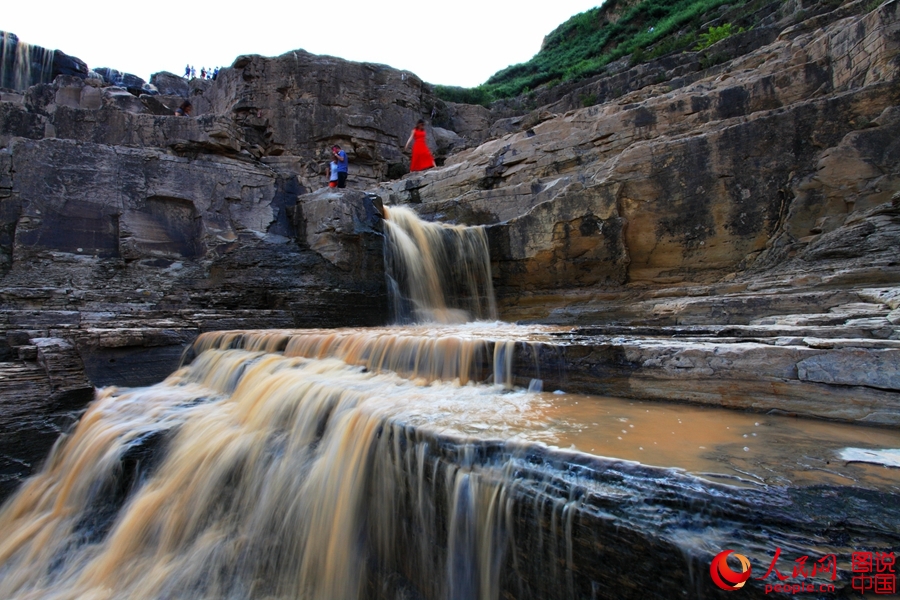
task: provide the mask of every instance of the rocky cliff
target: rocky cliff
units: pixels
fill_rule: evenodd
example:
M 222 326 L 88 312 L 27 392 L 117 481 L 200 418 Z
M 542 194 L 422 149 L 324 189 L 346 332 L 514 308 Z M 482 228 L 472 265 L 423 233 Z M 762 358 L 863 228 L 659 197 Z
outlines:
M 451 156 L 441 168 L 381 187 L 384 201 L 410 203 L 430 218 L 487 225 L 501 312 L 508 319 L 583 325 L 575 335 L 594 350 L 571 357 L 571 372 L 591 372 L 587 391 L 645 398 L 665 398 L 844 419 L 900 424 L 900 406 L 891 374 L 900 370 L 897 243 L 900 238 L 900 185 L 896 147 L 898 128 L 898 2 L 877 6 L 849 3 L 810 16 L 791 3 L 776 3 L 764 27 L 698 52 L 669 57 L 588 82 L 585 88 L 523 115 L 497 120 L 494 126 L 511 132 Z M 604 103 L 572 109 L 572 98 L 587 93 L 607 96 Z M 730 55 L 740 49 L 746 52 L 705 69 L 701 54 Z
M 557 113 L 558 102 L 513 120 L 517 131 L 450 157 L 442 168 L 392 184 L 382 192 L 387 201 L 419 203 L 421 213 L 492 226 L 500 288 L 508 290 L 510 313 L 521 314 L 521 294 L 553 296 L 561 290 L 651 287 L 676 283 L 686 285 L 759 278 L 765 273 L 814 270 L 821 273 L 854 267 L 852 259 L 865 255 L 871 283 L 896 281 L 890 253 L 892 198 L 898 188 L 896 160 L 892 148 L 897 125 L 897 4 L 889 3 L 870 13 L 841 17 L 840 9 L 827 26 L 804 22 L 784 29 L 774 40 L 721 65 L 675 78 L 697 59 L 687 55 L 658 83 L 594 106 Z M 859 247 L 860 226 L 875 237 Z M 659 67 L 642 65 L 632 71 L 638 81 L 645 70 Z M 766 31 L 757 34 L 757 44 L 775 37 Z M 843 236 L 836 231 L 844 227 L 857 231 Z
M 581 348 L 566 355 L 579 389 L 644 398 L 666 398 L 898 425 L 900 268 L 895 257 L 900 228 L 898 164 L 900 1 L 880 4 L 776 2 L 767 8 L 764 25 L 701 51 L 672 55 L 632 67 L 622 62 L 605 75 L 488 108 L 442 102 L 412 73 L 295 51 L 276 58 L 241 56 L 213 82 L 155 75 L 156 96 L 71 74 L 20 92 L 0 89 L 0 266 L 2 386 L 3 429 L 52 438 L 67 414 L 101 384 L 148 384 L 172 370 L 185 343 L 201 331 L 217 329 L 381 324 L 387 319 L 378 203 L 410 203 L 425 218 L 487 226 L 502 317 L 579 326 L 559 344 Z M 410 175 L 401 148 L 417 118 L 427 117 L 440 168 Z M 326 149 L 340 143 L 351 159 L 350 189 L 338 194 L 323 188 Z M 13 477 L 30 469 L 29 459 L 15 458 L 2 468 Z M 194 104 L 193 118 L 174 117 L 172 110 L 186 97 Z M 32 419 L 28 408 L 48 401 L 54 406 L 46 419 Z

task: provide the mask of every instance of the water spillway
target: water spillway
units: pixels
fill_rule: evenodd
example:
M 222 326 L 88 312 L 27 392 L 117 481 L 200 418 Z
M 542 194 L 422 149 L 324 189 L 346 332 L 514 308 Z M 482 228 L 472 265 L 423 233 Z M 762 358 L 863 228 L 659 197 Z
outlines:
M 718 597 L 707 576 L 709 559 L 728 544 L 740 543 L 743 553 L 760 563 L 774 550 L 839 555 L 839 583 L 848 584 L 850 552 L 861 547 L 893 548 L 898 544 L 896 505 L 900 484 L 893 470 L 852 462 L 830 465 L 827 459 L 858 440 L 854 429 L 830 424 L 799 433 L 789 419 L 637 403 L 529 390 L 517 384 L 513 354 L 538 355 L 534 348 L 551 346 L 558 328 L 481 323 L 403 325 L 365 330 L 301 330 L 218 332 L 201 335 L 185 358 L 187 363 L 164 382 L 144 389 L 103 389 L 74 429 L 57 443 L 42 472 L 28 480 L 0 512 L 0 598 L 527 598 Z M 440 310 L 414 313 L 443 321 L 450 311 L 478 311 L 478 304 L 460 304 L 445 294 Z M 400 285 L 400 306 L 435 306 Z M 865 444 L 880 449 L 896 438 L 874 429 Z M 759 583 L 740 592 L 753 598 L 765 595 Z M 485 263 L 467 250 L 455 256 Z
M 55 51 L 32 45 L 22 41 L 12 33 L 0 31 L 0 87 L 10 88 L 23 93 L 30 86 L 51 81 L 53 77 L 54 57 Z

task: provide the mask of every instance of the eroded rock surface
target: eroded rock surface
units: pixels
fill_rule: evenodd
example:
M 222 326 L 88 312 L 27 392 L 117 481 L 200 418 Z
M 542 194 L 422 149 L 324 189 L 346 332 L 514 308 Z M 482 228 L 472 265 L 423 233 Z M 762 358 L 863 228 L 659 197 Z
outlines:
M 370 192 L 386 204 L 411 203 L 425 218 L 487 226 L 502 318 L 574 325 L 567 379 L 586 391 L 644 398 L 671 399 L 892 425 L 898 425 L 896 367 L 900 274 L 896 253 L 900 232 L 900 180 L 898 176 L 900 3 L 892 0 L 868 12 L 863 2 L 805 7 L 793 2 L 765 9 L 762 27 L 709 47 L 718 59 L 691 52 L 628 68 L 626 61 L 591 81 L 539 92 L 540 107 L 511 101 L 488 108 L 443 103 L 412 73 L 295 51 L 276 58 L 241 56 L 213 82 L 158 73 L 156 96 L 72 74 L 0 97 L 0 356 L 4 361 L 4 397 L 79 394 L 97 384 L 149 384 L 174 368 L 184 344 L 206 330 L 382 324 L 387 318 L 379 212 Z M 410 175 L 401 148 L 417 118 L 434 116 L 427 129 L 442 167 Z M 338 142 L 350 156 L 350 190 L 324 190 L 328 146 Z M 64 355 L 71 383 L 58 382 L 45 355 L 51 346 Z M 195 106 L 192 118 L 175 117 L 172 111 L 187 97 Z
M 499 285 L 511 297 L 544 289 L 583 288 L 604 282 L 605 286 L 717 281 L 732 273 L 771 266 L 803 250 L 811 259 L 838 258 L 837 253 L 816 246 L 838 238 L 820 239 L 840 227 L 856 227 L 842 236 L 868 237 L 876 223 L 855 223 L 873 210 L 892 212 L 892 197 L 899 189 L 892 143 L 896 136 L 897 5 L 889 2 L 871 13 L 838 19 L 823 29 L 798 26 L 784 31 L 776 40 L 707 73 L 705 78 L 668 92 L 663 85 L 646 88 L 605 104 L 544 117 L 535 125 L 450 157 L 442 168 L 407 178 L 382 191 L 387 201 L 419 203 L 423 215 L 492 225 Z M 846 241 L 870 261 L 889 245 L 876 240 L 896 234 L 893 230 L 868 241 L 870 248 Z M 891 229 L 891 218 L 883 214 L 878 224 Z
M 900 236 L 900 183 L 896 153 L 900 3 L 888 2 L 867 13 L 862 4 L 849 3 L 834 10 L 817 5 L 802 17 L 786 4 L 768 8 L 764 29 L 727 39 L 707 51 L 731 59 L 704 70 L 700 54 L 671 57 L 598 78 L 529 112 L 495 122 L 495 139 L 449 157 L 443 166 L 381 187 L 384 202 L 410 203 L 427 218 L 487 226 L 501 312 L 507 319 L 582 325 L 608 341 L 603 350 L 577 350 L 565 363 L 570 386 L 596 393 L 697 402 L 897 425 L 900 405 L 893 381 L 895 343 L 899 338 L 894 295 L 900 278 L 896 249 Z M 575 99 L 590 94 L 602 100 L 583 109 Z

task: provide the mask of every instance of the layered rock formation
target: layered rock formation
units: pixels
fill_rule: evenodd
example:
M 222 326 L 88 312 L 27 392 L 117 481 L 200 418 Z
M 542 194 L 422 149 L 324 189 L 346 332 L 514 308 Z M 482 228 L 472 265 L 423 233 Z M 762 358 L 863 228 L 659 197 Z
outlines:
M 868 14 L 858 2 L 795 24 L 773 20 L 751 40 L 726 40 L 706 52 L 722 52 L 749 45 L 750 52 L 703 71 L 697 55 L 669 59 L 668 77 L 599 105 L 553 114 L 566 100 L 505 121 L 519 130 L 450 157 L 443 167 L 381 188 L 384 201 L 411 203 L 430 218 L 488 225 L 501 311 L 506 318 L 587 325 L 586 334 L 605 336 L 597 360 L 572 359 L 572 373 L 590 371 L 588 390 L 634 397 L 666 398 L 895 424 L 900 423 L 900 405 L 889 373 L 896 371 L 898 265 L 895 248 L 900 237 L 900 184 L 895 146 L 898 132 L 898 3 L 889 1 Z M 658 64 L 633 68 L 632 83 Z M 609 89 L 610 81 L 599 80 L 587 89 Z
M 391 151 L 399 157 L 399 141 L 423 110 L 422 83 L 409 74 L 378 66 L 355 64 L 294 53 L 277 59 L 242 57 L 214 83 L 195 80 L 187 88 L 198 118 L 175 118 L 172 110 L 181 99 L 173 95 L 137 96 L 94 80 L 60 77 L 51 85 L 34 86 L 23 97 L 0 103 L 3 216 L 2 264 L 8 308 L 69 309 L 76 312 L 101 299 L 118 316 L 137 290 L 147 290 L 140 309 L 215 308 L 273 309 L 303 303 L 301 312 L 276 319 L 279 323 L 334 325 L 337 321 L 316 313 L 316 305 L 327 311 L 329 290 L 365 294 L 359 324 L 384 321 L 380 259 L 364 260 L 367 249 L 380 247 L 363 240 L 370 234 L 378 238 L 376 213 L 367 209 L 361 193 L 309 195 L 298 209 L 296 200 L 324 183 L 320 154 L 333 142 L 343 142 L 354 168 L 351 184 L 361 188 L 370 173 L 384 171 Z M 332 93 L 344 96 L 331 119 L 320 119 L 329 97 L 314 95 L 315 89 L 287 90 L 266 79 L 252 81 L 255 70 L 296 64 L 295 81 L 309 83 L 308 71 L 319 70 L 324 81 L 344 81 Z M 347 125 L 358 114 L 378 103 L 383 118 Z M 340 249 L 318 251 L 326 234 L 343 244 Z M 289 110 L 279 100 L 288 91 L 299 99 Z M 407 95 L 389 102 L 387 90 L 407 89 Z M 229 282 L 238 272 L 243 282 L 231 290 Z M 330 211 L 327 221 L 317 222 L 309 217 Z M 381 156 L 370 170 L 364 160 L 368 156 Z M 313 294 L 297 292 L 297 286 L 318 288 Z M 270 109 L 283 111 L 279 116 L 259 116 Z M 110 296 L 109 288 L 126 294 L 121 299 Z M 334 253 L 348 253 L 354 257 L 337 259 Z M 242 269 L 248 264 L 256 267 L 251 274 Z M 35 280 L 47 291 L 35 292 Z
M 176 367 L 183 349 L 203 330 L 381 324 L 387 320 L 379 203 L 410 203 L 425 218 L 487 226 L 502 318 L 567 325 L 539 343 L 517 343 L 512 361 L 520 385 L 541 378 L 546 388 L 651 400 L 675 400 L 892 427 L 900 426 L 900 271 L 896 257 L 900 220 L 897 144 L 900 1 L 874 6 L 863 3 L 772 3 L 761 27 L 700 52 L 671 56 L 557 90 L 538 90 L 539 108 L 524 100 L 487 108 L 442 103 L 411 73 L 294 52 L 277 58 L 241 57 L 214 82 L 155 76 L 156 97 L 72 75 L 0 99 L 0 500 L 34 469 L 99 385 L 148 385 Z M 427 485 L 398 487 L 397 514 L 408 515 L 416 493 L 437 507 L 450 506 L 449 473 L 510 482 L 506 524 L 516 533 L 497 588 L 518 597 L 722 595 L 705 576 L 713 554 L 736 540 L 760 566 L 779 548 L 792 556 L 839 553 L 839 589 L 849 586 L 848 556 L 857 549 L 896 548 L 895 482 L 878 491 L 847 484 L 742 489 L 635 463 L 535 448 L 511 457 L 495 442 L 470 444 L 409 429 L 391 445 L 405 469 L 427 475 Z M 452 545 L 448 520 L 435 519 L 433 529 L 392 529 L 400 548 L 414 548 L 372 597 L 427 596 L 434 585 L 411 560 L 444 555 Z M 416 118 L 432 115 L 440 168 L 391 181 L 406 171 L 400 148 Z M 351 190 L 323 190 L 325 150 L 336 141 L 351 155 Z M 132 458 L 120 461 L 124 482 L 146 465 Z M 172 111 L 187 96 L 195 107 L 194 118 L 174 117 Z M 742 594 L 766 596 L 755 576 Z
M 185 343 L 201 331 L 217 329 L 381 324 L 387 319 L 379 215 L 367 189 L 386 203 L 412 203 L 425 218 L 488 226 L 502 317 L 582 326 L 560 344 L 584 348 L 568 352 L 569 382 L 582 390 L 646 398 L 674 399 L 895 425 L 900 423 L 896 382 L 900 270 L 897 264 L 898 216 L 898 1 L 874 7 L 858 1 L 836 8 L 774 2 L 759 28 L 706 49 L 616 71 L 580 85 L 538 92 L 547 105 L 505 103 L 492 109 L 441 102 L 411 73 L 295 51 L 276 58 L 242 56 L 213 82 L 159 74 L 150 81 L 162 92 L 153 96 L 73 75 L 0 96 L 0 281 L 4 404 L 52 399 L 54 420 L 29 425 L 13 416 L 9 429 L 55 432 L 61 415 L 100 384 L 136 385 L 158 380 L 174 367 Z M 440 168 L 397 179 L 409 164 L 400 149 L 417 118 L 433 116 L 427 135 L 437 145 Z M 350 155 L 352 189 L 340 194 L 322 189 L 328 147 L 338 142 Z M 174 117 L 174 108 L 187 97 L 194 105 L 194 118 Z M 32 466 L 8 466 L 15 478 Z M 59 377 L 53 361 L 67 364 Z
M 704 73 L 706 77 L 679 88 L 661 83 L 601 105 L 557 115 L 542 110 L 521 120 L 523 130 L 451 157 L 441 169 L 391 185 L 384 193 L 387 200 L 422 203 L 421 212 L 461 221 L 500 224 L 494 230 L 499 282 L 512 295 L 605 285 L 607 289 L 626 284 L 706 283 L 749 270 L 757 280 L 760 273 L 794 256 L 813 265 L 849 255 L 833 246 L 843 237 L 829 233 L 842 226 L 857 228 L 873 209 L 880 226 L 890 228 L 891 200 L 898 187 L 891 141 L 896 133 L 897 6 L 892 2 L 871 13 L 840 19 L 823 30 L 803 24 L 787 30 L 774 42 Z M 889 244 L 877 244 L 880 235 L 855 252 L 870 261 Z M 890 273 L 873 281 L 896 280 Z

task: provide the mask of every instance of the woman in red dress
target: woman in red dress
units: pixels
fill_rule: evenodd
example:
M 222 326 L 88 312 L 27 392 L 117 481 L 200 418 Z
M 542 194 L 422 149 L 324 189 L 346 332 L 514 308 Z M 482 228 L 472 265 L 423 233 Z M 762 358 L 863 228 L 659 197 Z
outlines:
M 413 129 L 404 149 L 409 149 L 410 142 L 413 144 L 410 171 L 420 171 L 437 166 L 425 140 L 426 136 L 423 120 L 419 120 Z

